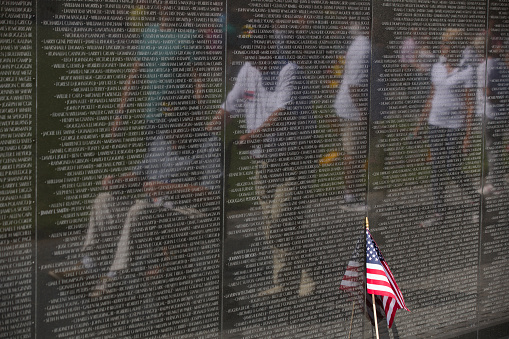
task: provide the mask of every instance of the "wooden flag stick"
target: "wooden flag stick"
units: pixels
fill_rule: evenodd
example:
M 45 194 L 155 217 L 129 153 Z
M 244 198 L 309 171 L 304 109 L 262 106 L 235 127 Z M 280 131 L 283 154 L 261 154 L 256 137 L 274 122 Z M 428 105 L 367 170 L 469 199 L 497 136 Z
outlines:
M 376 303 L 375 296 L 376 295 L 372 294 L 373 312 L 374 319 L 375 325 L 376 335 L 376 339 L 379 339 L 379 334 L 378 325 L 376 307 Z M 366 225 L 366 229 L 369 229 L 369 224 L 368 217 L 365 218 Z
M 355 302 L 352 302 L 352 311 L 350 327 L 349 332 L 348 339 L 351 339 L 352 328 L 353 326 L 354 313 L 355 309 Z
M 377 320 L 376 305 L 375 296 L 376 295 L 372 294 L 373 312 L 375 324 L 376 334 L 376 339 L 379 339 L 378 323 Z

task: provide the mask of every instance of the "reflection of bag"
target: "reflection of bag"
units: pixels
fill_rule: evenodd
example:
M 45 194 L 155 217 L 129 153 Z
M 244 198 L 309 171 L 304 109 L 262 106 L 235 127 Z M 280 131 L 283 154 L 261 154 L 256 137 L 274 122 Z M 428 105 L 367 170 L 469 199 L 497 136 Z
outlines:
M 289 173 L 281 172 L 276 176 L 269 170 L 270 166 L 264 167 L 263 176 L 264 183 L 263 189 L 257 188 L 261 205 L 265 219 L 266 228 L 269 244 L 278 248 L 283 249 L 293 246 L 290 240 L 295 238 L 297 232 L 303 220 L 304 212 L 302 201 L 304 197 L 303 192 L 296 177 Z M 259 194 L 263 190 L 264 195 Z
M 258 193 L 259 198 L 268 201 L 272 201 L 277 187 L 282 185 L 285 181 L 285 173 L 282 167 L 276 162 L 262 161 L 257 161 L 257 175 L 256 182 Z

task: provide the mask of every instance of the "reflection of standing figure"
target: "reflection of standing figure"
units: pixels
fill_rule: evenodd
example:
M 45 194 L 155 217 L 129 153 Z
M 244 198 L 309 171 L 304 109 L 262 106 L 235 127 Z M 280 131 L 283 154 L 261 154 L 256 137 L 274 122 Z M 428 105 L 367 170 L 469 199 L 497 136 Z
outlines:
M 251 149 L 250 153 L 256 162 L 256 190 L 264 219 L 264 233 L 273 253 L 273 280 L 275 287 L 261 294 L 269 294 L 288 290 L 301 296 L 313 294 L 314 284 L 305 267 L 301 237 L 305 231 L 304 225 L 306 201 L 314 175 L 316 150 L 313 138 L 315 134 L 316 123 L 311 110 L 311 101 L 303 70 L 294 63 L 282 63 L 275 60 L 275 55 L 271 55 L 270 40 L 266 45 L 259 46 L 254 55 L 245 55 L 248 60 L 240 70 L 235 84 L 222 107 L 209 125 L 209 130 L 213 128 L 231 115 L 243 115 L 246 120 L 247 133 L 240 137 L 240 146 Z
M 473 200 L 477 196 L 471 183 L 467 178 L 462 167 L 462 152 L 466 152 L 469 148 L 473 111 L 473 68 L 469 65 L 460 63 L 464 38 L 461 30 L 448 28 L 442 37 L 441 53 L 442 59 L 433 66 L 431 75 L 432 87 L 429 98 L 426 104 L 418 125 L 414 132 L 414 136 L 418 133 L 422 122 L 427 119 L 428 123 L 429 137 L 432 165 L 431 181 L 434 200 L 434 216 L 421 225 L 425 226 L 439 221 L 444 217 L 445 207 L 445 186 L 450 176 Z
M 482 189 L 482 194 L 500 193 L 503 185 L 504 167 L 502 159 L 504 130 L 507 126 L 507 109 L 503 104 L 502 99 L 508 89 L 508 84 L 509 70 L 495 49 L 492 36 L 480 33 L 474 41 L 474 46 L 481 60 L 477 67 L 477 78 L 476 115 L 483 120 L 485 144 L 488 160 L 488 175 Z M 486 46 L 487 50 L 486 55 L 484 50 Z
M 346 54 L 344 74 L 341 85 L 334 104 L 334 108 L 339 119 L 340 129 L 340 133 L 345 154 L 344 159 L 345 185 L 346 185 L 345 196 L 345 202 L 356 204 L 362 211 L 364 208 L 364 196 L 363 191 L 364 171 L 367 149 L 367 123 L 369 79 L 370 39 L 355 28 L 354 33 L 355 37 Z

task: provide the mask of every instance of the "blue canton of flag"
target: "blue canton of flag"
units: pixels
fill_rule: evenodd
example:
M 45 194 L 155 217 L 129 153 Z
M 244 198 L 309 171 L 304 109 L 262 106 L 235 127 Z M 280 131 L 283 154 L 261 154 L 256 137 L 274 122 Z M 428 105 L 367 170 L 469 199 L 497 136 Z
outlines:
M 366 272 L 367 292 L 371 294 L 382 296 L 383 307 L 387 318 L 387 323 L 390 329 L 392 325 L 397 309 L 402 308 L 409 311 L 405 304 L 402 294 L 386 262 L 368 229 L 366 229 Z

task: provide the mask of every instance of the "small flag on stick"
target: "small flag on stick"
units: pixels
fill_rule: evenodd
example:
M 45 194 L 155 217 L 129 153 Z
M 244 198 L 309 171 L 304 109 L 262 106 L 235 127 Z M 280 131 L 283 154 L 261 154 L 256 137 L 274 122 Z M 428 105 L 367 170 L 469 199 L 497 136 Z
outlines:
M 392 325 L 397 309 L 404 309 L 409 311 L 405 304 L 402 294 L 386 262 L 374 240 L 368 228 L 366 228 L 366 272 L 367 292 L 374 295 L 381 296 L 384 310 L 387 318 L 387 322 L 389 329 Z
M 357 305 L 368 318 L 375 327 L 375 323 L 373 309 L 372 297 L 366 294 L 366 290 L 364 270 L 364 259 L 365 255 L 364 248 L 364 243 L 365 237 L 364 234 L 358 240 L 350 260 L 349 261 L 340 285 L 340 289 L 344 291 L 349 297 L 352 302 Z M 383 319 L 384 314 L 381 297 L 376 296 L 376 302 L 377 310 L 376 314 L 378 319 Z

